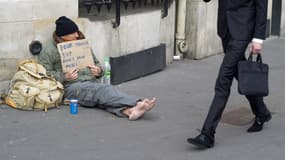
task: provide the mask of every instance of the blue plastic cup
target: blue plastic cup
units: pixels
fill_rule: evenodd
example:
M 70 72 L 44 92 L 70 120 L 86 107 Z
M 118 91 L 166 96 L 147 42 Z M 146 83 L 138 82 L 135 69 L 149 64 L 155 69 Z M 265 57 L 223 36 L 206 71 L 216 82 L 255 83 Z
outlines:
M 73 99 L 71 100 L 70 101 L 70 114 L 75 115 L 78 113 L 78 100 L 74 99 Z

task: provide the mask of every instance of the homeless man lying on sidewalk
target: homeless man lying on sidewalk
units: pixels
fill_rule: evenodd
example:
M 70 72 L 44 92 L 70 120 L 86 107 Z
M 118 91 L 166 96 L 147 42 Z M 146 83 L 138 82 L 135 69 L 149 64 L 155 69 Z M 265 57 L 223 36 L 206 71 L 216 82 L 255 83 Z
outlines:
M 55 78 L 59 81 L 63 83 L 65 87 L 64 97 L 68 99 L 78 99 L 80 105 L 84 107 L 88 107 L 90 108 L 95 107 L 103 109 L 120 117 L 126 117 L 130 120 L 136 120 L 143 116 L 145 112 L 150 111 L 154 107 L 156 99 L 155 98 L 149 99 L 142 99 L 136 96 L 126 94 L 119 91 L 111 85 L 103 84 L 99 83 L 99 78 L 101 78 L 104 72 L 94 54 L 92 55 L 94 60 L 94 65 L 89 65 L 85 68 L 82 69 L 76 68 L 66 73 L 63 72 L 61 62 L 60 55 L 57 49 L 56 44 L 69 41 L 84 39 L 84 35 L 79 30 L 77 25 L 70 19 L 64 16 L 61 16 L 56 21 L 56 29 L 53 34 L 54 44 L 47 46 L 39 56 L 39 62 L 47 69 L 47 73 Z

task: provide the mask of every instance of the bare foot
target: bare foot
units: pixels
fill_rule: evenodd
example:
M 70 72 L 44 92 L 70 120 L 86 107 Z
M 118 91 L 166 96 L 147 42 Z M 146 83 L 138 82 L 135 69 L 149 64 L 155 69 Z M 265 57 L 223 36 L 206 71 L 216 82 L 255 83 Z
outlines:
M 151 100 L 147 99 L 145 99 L 142 101 L 146 103 L 146 105 L 145 106 L 147 111 L 149 111 L 155 106 L 156 98 L 152 98 Z
M 136 120 L 140 118 L 144 115 L 145 112 L 149 111 L 154 107 L 156 100 L 156 98 L 154 98 L 150 100 L 148 99 L 144 99 L 144 100 L 137 103 L 137 105 L 132 108 L 127 108 L 127 109 L 122 112 L 129 117 L 129 120 Z
M 133 121 L 138 119 L 143 116 L 143 114 L 147 111 L 147 107 L 145 106 L 149 105 L 144 101 L 140 101 L 142 102 L 138 102 L 136 106 L 132 108 L 130 108 L 129 112 L 130 110 L 129 120 Z

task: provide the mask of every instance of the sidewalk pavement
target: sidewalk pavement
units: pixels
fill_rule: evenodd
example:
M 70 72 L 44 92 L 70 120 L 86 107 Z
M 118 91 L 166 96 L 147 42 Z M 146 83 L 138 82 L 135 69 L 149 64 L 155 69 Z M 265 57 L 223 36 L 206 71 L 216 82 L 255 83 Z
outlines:
M 250 125 L 232 125 L 225 122 L 220 124 L 217 130 L 215 147 L 207 150 L 198 150 L 186 142 L 187 138 L 198 134 L 209 108 L 213 96 L 215 80 L 223 55 L 217 55 L 201 60 L 190 60 L 176 61 L 168 66 L 164 71 L 142 78 L 115 86 L 128 93 L 146 97 L 157 97 L 158 101 L 156 107 L 139 121 L 129 121 L 123 118 L 118 118 L 102 110 L 94 109 L 79 108 L 79 113 L 75 117 L 69 114 L 68 106 L 63 106 L 60 110 L 56 109 L 51 110 L 47 113 L 41 112 L 31 112 L 14 110 L 4 105 L 0 106 L 0 160 L 7 160 L 124 160 L 204 160 L 208 159 L 215 160 L 266 160 L 271 159 L 278 160 L 284 159 L 285 143 L 284 135 L 285 131 L 285 54 L 285 39 L 271 38 L 265 42 L 263 57 L 264 62 L 270 64 L 270 95 L 265 100 L 273 114 L 273 119 L 264 126 L 263 132 L 251 134 L 245 131 Z M 246 99 L 237 93 L 236 82 L 234 82 L 231 96 L 226 109 L 225 114 L 230 111 L 249 107 Z

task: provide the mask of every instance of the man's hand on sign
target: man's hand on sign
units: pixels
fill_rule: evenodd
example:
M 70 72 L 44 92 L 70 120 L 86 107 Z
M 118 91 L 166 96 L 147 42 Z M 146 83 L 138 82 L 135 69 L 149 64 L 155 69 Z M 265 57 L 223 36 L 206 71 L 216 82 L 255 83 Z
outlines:
M 78 78 L 78 74 L 79 68 L 77 68 L 79 67 L 75 68 L 66 73 L 65 74 L 65 79 L 66 81 L 70 81 L 74 80 Z
M 92 74 L 92 75 L 97 76 L 99 76 L 102 71 L 101 72 L 101 68 L 95 65 L 88 65 L 88 67 L 90 70 Z

